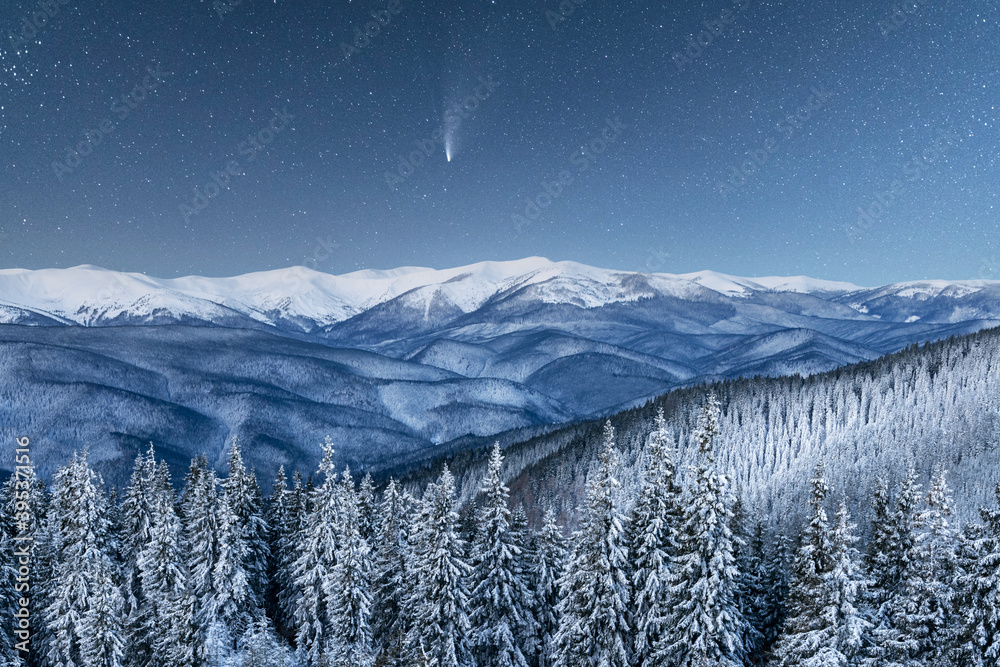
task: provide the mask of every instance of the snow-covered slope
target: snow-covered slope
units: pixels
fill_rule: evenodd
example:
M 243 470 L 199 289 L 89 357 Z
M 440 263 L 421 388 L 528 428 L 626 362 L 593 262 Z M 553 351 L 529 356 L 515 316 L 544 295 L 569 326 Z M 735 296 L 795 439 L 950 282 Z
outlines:
M 217 449 L 234 433 L 251 442 L 268 462 L 303 455 L 323 431 L 337 432 L 353 442 L 340 448 L 343 459 L 365 465 L 465 436 L 483 436 L 514 428 L 531 428 L 608 413 L 673 388 L 710 378 L 815 373 L 926 341 L 1000 325 L 1000 281 L 924 281 L 870 288 L 803 277 L 744 278 L 707 271 L 682 275 L 624 272 L 538 258 L 437 269 L 413 267 L 332 275 L 298 267 L 225 278 L 190 277 L 163 279 L 84 266 L 65 270 L 0 270 L 0 415 L 25 432 L 42 430 L 60 447 L 113 441 L 120 451 L 153 439 L 169 450 Z M 185 425 L 174 436 L 168 426 L 172 420 Z
M 862 314 L 872 314 L 872 307 L 895 298 L 919 304 L 942 299 L 962 300 L 1000 289 L 1000 281 L 920 281 L 869 289 L 846 283 L 795 277 L 742 278 L 709 271 L 680 275 L 625 272 L 596 268 L 569 261 L 556 262 L 534 257 L 514 261 L 482 263 L 442 270 L 414 267 L 385 270 L 366 270 L 335 276 L 299 267 L 220 278 L 195 276 L 167 279 L 111 271 L 87 265 L 66 269 L 27 270 L 17 269 L 0 270 L 0 323 L 23 322 L 25 312 L 64 322 L 87 325 L 181 321 L 220 322 L 241 316 L 268 325 L 297 323 L 300 330 L 309 331 L 343 322 L 378 306 L 405 297 L 408 307 L 415 311 L 446 307 L 462 314 L 473 313 L 492 300 L 529 288 L 532 299 L 544 304 L 567 304 L 586 309 L 650 298 L 701 299 L 706 289 L 728 297 L 747 297 L 763 292 L 791 292 L 849 305 Z M 956 321 L 954 313 L 944 321 Z
M 786 280 L 788 291 L 816 291 L 827 283 L 805 279 L 758 279 L 764 282 L 706 273 L 683 276 L 660 274 L 645 276 L 640 290 L 626 278 L 641 275 L 595 268 L 572 262 L 552 262 L 539 257 L 507 262 L 486 262 L 444 270 L 410 267 L 384 271 L 366 270 L 335 276 L 299 267 L 221 278 L 194 276 L 163 280 L 139 274 L 114 272 L 88 265 L 65 269 L 30 270 L 12 269 L 0 271 L 0 303 L 8 307 L 0 313 L 0 322 L 12 322 L 17 314 L 5 310 L 15 308 L 86 326 L 121 322 L 123 316 L 133 321 L 148 321 L 153 317 L 208 321 L 229 317 L 237 313 L 266 324 L 298 320 L 320 326 L 337 323 L 406 294 L 412 303 L 428 307 L 436 301 L 449 304 L 464 313 L 474 312 L 492 298 L 509 291 L 536 285 L 535 298 L 544 303 L 566 303 L 589 308 L 650 296 L 667 295 L 683 298 L 695 294 L 700 283 L 723 293 L 732 293 L 726 284 L 743 285 L 746 291 L 776 288 L 771 284 Z

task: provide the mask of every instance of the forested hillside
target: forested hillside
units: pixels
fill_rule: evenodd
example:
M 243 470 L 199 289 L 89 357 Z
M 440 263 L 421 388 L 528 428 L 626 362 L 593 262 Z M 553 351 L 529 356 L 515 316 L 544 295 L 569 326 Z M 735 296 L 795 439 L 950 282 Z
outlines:
M 547 510 L 539 528 L 530 527 L 522 502 L 503 481 L 503 453 L 495 445 L 480 481 L 481 500 L 460 519 L 453 477 L 447 466 L 418 498 L 391 481 L 377 494 L 369 475 L 357 487 L 349 470 L 334 470 L 332 443 L 327 439 L 317 475 L 306 481 L 296 471 L 290 488 L 282 470 L 267 501 L 233 441 L 226 478 L 219 479 L 203 457 L 192 461 L 181 495 L 172 488 L 166 464 L 152 449 L 137 458 L 130 483 L 120 498 L 110 495 L 82 452 L 57 471 L 49 492 L 27 466 L 3 486 L 0 531 L 0 611 L 9 619 L 0 648 L 6 665 L 37 667 L 683 667 L 772 665 L 814 667 L 946 667 L 995 665 L 1000 647 L 1000 512 L 993 505 L 980 508 L 981 524 L 956 521 L 948 471 L 938 465 L 924 487 L 911 467 L 878 471 L 865 529 L 871 536 L 862 556 L 844 487 L 830 487 L 823 462 L 802 473 L 809 492 L 792 515 L 803 515 L 786 537 L 770 529 L 719 466 L 717 444 L 722 432 L 718 399 L 709 393 L 698 412 L 685 474 L 679 476 L 667 421 L 660 411 L 641 455 L 640 483 L 623 486 L 615 428 L 606 422 L 572 534 Z M 902 478 L 898 485 L 885 481 L 889 473 Z
M 877 476 L 884 474 L 896 482 L 911 465 L 924 483 L 938 464 L 947 468 L 958 497 L 956 513 L 963 518 L 974 516 L 979 506 L 989 501 L 1000 471 L 1000 328 L 921 346 L 912 346 L 896 354 L 811 377 L 757 378 L 721 382 L 673 391 L 641 407 L 616 414 L 610 421 L 618 429 L 623 468 L 621 478 L 626 487 L 636 485 L 643 447 L 652 430 L 657 409 L 665 410 L 682 475 L 698 450 L 693 446 L 694 415 L 707 392 L 715 392 L 721 403 L 718 463 L 740 489 L 749 507 L 773 521 L 797 523 L 801 516 L 807 476 L 819 461 L 825 462 L 832 485 L 844 489 L 849 507 L 864 514 Z M 596 463 L 603 420 L 574 425 L 507 447 L 505 474 L 518 496 L 530 505 L 553 506 L 561 517 L 571 522 L 583 497 L 586 474 Z M 485 456 L 481 450 L 447 456 L 463 500 L 472 498 L 485 468 Z M 418 487 L 437 474 L 440 460 L 406 476 Z
M 2 489 L 2 613 L 9 619 L 2 648 L 7 664 L 31 667 L 557 667 L 834 666 L 843 667 L 995 665 L 1000 653 L 1000 510 L 996 510 L 1000 330 L 946 340 L 812 378 L 747 379 L 685 389 L 601 423 L 585 423 L 493 451 L 468 450 L 386 483 L 335 469 L 335 443 L 327 438 L 318 471 L 279 472 L 267 497 L 234 438 L 223 478 L 205 457 L 194 458 L 178 493 L 167 461 L 152 448 L 137 457 L 128 486 L 113 489 L 93 470 L 86 450 L 75 453 L 45 485 L 30 467 L 19 468 Z

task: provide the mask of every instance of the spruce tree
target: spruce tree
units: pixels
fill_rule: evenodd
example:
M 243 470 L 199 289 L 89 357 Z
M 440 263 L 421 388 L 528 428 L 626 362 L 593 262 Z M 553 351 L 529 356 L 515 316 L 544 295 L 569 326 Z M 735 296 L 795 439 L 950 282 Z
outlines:
M 200 663 L 207 659 L 206 647 L 208 632 L 221 622 L 215 617 L 215 579 L 212 575 L 219 560 L 222 535 L 221 517 L 222 502 L 217 487 L 217 481 L 214 471 L 210 469 L 206 458 L 202 456 L 192 460 L 186 479 L 183 496 L 180 503 L 188 581 L 188 587 L 195 601 L 194 617 L 199 641 L 195 657 Z
M 870 579 L 870 585 L 867 596 L 869 606 L 877 611 L 882 609 L 901 579 L 901 575 L 898 571 L 895 536 L 888 482 L 883 475 L 876 480 L 872 498 L 871 536 L 869 540 L 869 547 L 865 557 L 865 563 Z
M 85 566 L 88 591 L 87 607 L 78 626 L 80 667 L 121 667 L 124 663 L 124 627 L 122 621 L 124 609 L 124 600 L 115 579 L 112 562 L 105 556 L 101 555 Z
M 20 610 L 20 598 L 39 600 L 43 573 L 38 571 L 44 556 L 42 536 L 46 507 L 44 489 L 33 468 L 29 467 L 11 475 L 4 484 L 0 501 L 0 584 L 0 612 L 6 620 L 0 630 L 0 659 L 11 665 L 21 667 L 25 652 L 18 649 L 18 644 L 29 649 L 28 656 L 38 649 L 42 637 L 41 628 L 33 629 L 27 641 L 15 635 L 15 613 Z M 20 576 L 19 569 L 22 559 L 26 559 L 36 570 L 28 580 Z
M 754 531 L 737 561 L 741 574 L 741 608 L 747 628 L 744 643 L 749 664 L 760 665 L 764 663 L 766 654 L 777 634 L 775 617 L 779 614 L 778 607 L 781 601 L 776 597 L 781 593 L 775 589 L 773 563 L 766 550 L 763 521 L 757 520 L 754 525 Z
M 519 537 L 510 525 L 509 490 L 502 480 L 503 455 L 497 442 L 491 453 L 488 469 L 481 488 L 484 497 L 484 503 L 478 514 L 478 528 L 472 552 L 472 584 L 470 621 L 473 629 L 471 641 L 479 667 L 528 667 L 526 642 L 534 635 L 534 620 L 531 613 L 532 597 L 521 565 L 523 552 Z
M 361 482 L 358 489 L 358 529 L 362 538 L 371 545 L 374 540 L 377 510 L 374 483 L 370 473 L 366 473 Z
M 991 616 L 996 619 L 996 606 L 991 610 L 987 600 L 995 589 L 987 575 L 990 564 L 1000 568 L 1000 551 L 996 550 L 997 540 L 981 523 L 970 522 L 964 525 L 958 540 L 956 559 L 956 592 L 954 614 L 953 640 L 948 654 L 951 664 L 972 667 L 983 667 L 988 664 L 984 654 L 993 625 L 990 620 Z
M 156 505 L 155 482 L 156 472 L 154 451 L 151 443 L 147 454 L 139 453 L 136 458 L 130 480 L 120 510 L 123 540 L 123 553 L 125 565 L 124 580 L 124 591 L 126 603 L 126 633 L 128 638 L 125 661 L 137 667 L 143 667 L 152 663 L 155 650 L 152 634 L 155 630 L 156 619 L 151 602 L 146 599 L 142 590 L 142 583 L 136 562 L 141 551 L 150 541 L 152 536 L 153 514 Z
M 266 584 L 266 575 L 268 554 L 267 529 L 263 516 L 263 506 L 262 495 L 254 473 L 246 470 L 242 458 L 242 453 L 238 441 L 234 436 L 230 451 L 228 476 L 222 483 L 226 501 L 235 519 L 234 528 L 240 532 L 237 538 L 241 546 L 240 562 L 232 564 L 234 568 L 244 571 L 248 580 L 252 596 L 251 604 L 256 608 L 262 605 Z
M 274 620 L 274 624 L 279 630 L 286 625 L 279 602 L 281 587 L 280 578 L 282 542 L 290 522 L 290 513 L 291 493 L 288 489 L 284 466 L 281 465 L 272 486 L 272 493 L 268 499 L 265 518 L 268 552 L 266 576 L 267 585 L 264 598 L 264 608 L 266 615 Z
M 295 574 L 295 564 L 298 557 L 298 547 L 305 539 L 306 520 L 310 509 L 309 497 L 300 470 L 295 470 L 293 474 L 287 514 L 287 522 L 277 536 L 277 549 L 275 583 L 278 590 L 277 596 L 278 616 L 277 628 L 285 637 L 294 637 L 297 632 L 295 616 L 301 593 Z
M 470 626 L 467 614 L 469 596 L 467 586 L 470 568 L 465 559 L 465 544 L 458 534 L 458 515 L 454 507 L 455 486 L 452 474 L 446 466 L 438 482 L 429 486 L 425 492 L 419 517 L 420 524 L 416 529 L 413 563 L 411 576 L 415 587 L 413 599 L 410 603 L 413 625 L 408 643 L 412 660 L 417 660 L 424 655 L 440 667 L 470 667 L 474 664 L 468 642 Z
M 920 489 L 914 468 L 909 467 L 900 487 L 893 510 L 889 518 L 888 538 L 888 554 L 869 559 L 886 564 L 885 571 L 876 571 L 873 577 L 882 588 L 872 599 L 883 601 L 874 611 L 871 645 L 869 651 L 869 662 L 874 665 L 905 663 L 913 651 L 907 626 L 908 583 L 915 574 L 916 560 L 916 532 L 917 508 L 920 501 Z
M 331 626 L 328 650 L 336 667 L 370 667 L 373 659 L 372 634 L 370 622 L 371 608 L 371 556 L 368 544 L 359 532 L 359 499 L 353 487 L 348 469 L 342 475 L 341 506 L 342 513 L 340 543 L 331 575 L 324 583 L 325 605 L 328 611 Z
M 264 617 L 254 622 L 240 638 L 238 642 L 241 654 L 239 663 L 240 667 L 287 667 L 293 663 L 291 653 L 288 648 L 281 640 L 273 627 Z
M 239 517 L 230 505 L 228 495 L 223 495 L 219 503 L 219 525 L 218 554 L 211 573 L 212 589 L 206 608 L 209 618 L 225 626 L 231 636 L 236 637 L 242 634 L 261 613 L 251 585 L 251 576 L 244 566 L 248 559 L 248 548 Z
M 825 606 L 821 615 L 828 628 L 832 629 L 833 636 L 820 652 L 820 664 L 845 666 L 854 664 L 860 655 L 868 624 L 859 611 L 858 605 L 862 598 L 867 581 L 859 563 L 860 558 L 854 546 L 857 541 L 854 531 L 856 527 L 851 521 L 845 502 L 841 500 L 836 517 L 836 523 L 831 541 L 832 557 L 832 569 L 825 578 L 824 597 Z
M 790 667 L 810 664 L 820 652 L 828 648 L 832 642 L 833 631 L 828 625 L 829 619 L 824 617 L 827 580 L 834 567 L 834 553 L 825 505 L 829 491 L 822 463 L 817 466 L 811 481 L 810 517 L 802 532 L 792 565 L 792 575 L 787 606 L 788 614 L 781 634 L 774 648 L 774 661 L 777 666 Z
M 974 544 L 978 557 L 970 577 L 971 597 L 977 607 L 965 610 L 968 616 L 967 620 L 972 626 L 972 638 L 976 648 L 974 662 L 992 666 L 1000 663 L 1000 507 L 991 509 L 981 508 L 981 515 L 985 525 L 985 530 Z M 1000 485 L 996 485 L 995 492 L 997 502 L 1000 506 Z
M 178 635 L 184 620 L 190 626 L 194 618 L 184 618 L 188 579 L 183 553 L 183 537 L 179 519 L 174 508 L 173 497 L 160 493 L 153 508 L 149 542 L 141 547 L 135 561 L 135 568 L 138 573 L 144 607 L 148 610 L 146 615 L 149 625 L 145 629 L 144 637 L 153 651 L 152 664 L 171 665 L 178 658 L 166 659 L 185 638 Z
M 374 541 L 375 546 L 372 621 L 374 642 L 380 664 L 398 667 L 402 664 L 405 638 L 410 626 L 406 610 L 406 602 L 413 584 L 408 575 L 406 562 L 408 557 L 407 520 L 411 509 L 406 497 L 399 490 L 396 481 L 390 478 L 378 509 Z
M 655 646 L 652 661 L 655 665 L 675 665 L 679 667 L 700 667 L 706 665 L 729 667 L 743 664 L 746 652 L 742 643 L 745 631 L 745 622 L 737 605 L 739 577 L 734 554 L 735 539 L 731 530 L 734 499 L 729 491 L 727 478 L 717 471 L 714 460 L 714 441 L 718 434 L 719 404 L 714 395 L 710 395 L 703 406 L 695 436 L 699 451 L 699 464 L 691 471 L 694 487 L 689 498 L 679 537 L 678 552 L 672 563 L 669 592 L 670 598 L 663 627 L 667 630 Z
M 559 625 L 558 605 L 559 601 L 559 582 L 564 575 L 564 567 L 567 553 L 566 540 L 556 522 L 554 512 L 549 508 L 544 515 L 542 528 L 536 538 L 532 562 L 533 584 L 535 599 L 535 617 L 537 625 L 536 638 L 536 656 L 534 662 L 539 667 L 550 667 L 554 664 L 555 638 Z
M 595 665 L 602 667 L 625 667 L 629 664 L 627 612 L 629 601 L 629 584 L 627 574 L 627 555 L 621 511 L 615 501 L 618 482 L 614 475 L 616 464 L 615 436 L 611 422 L 606 422 L 599 466 L 587 482 L 586 506 L 583 512 L 582 527 L 574 536 L 575 547 L 560 581 L 559 628 L 555 637 L 555 664 L 559 667 L 581 667 Z
M 918 529 L 911 572 L 905 583 L 901 606 L 897 613 L 899 617 L 901 662 L 943 665 L 949 656 L 956 630 L 953 609 L 956 593 L 957 537 L 949 522 L 952 502 L 945 471 L 939 468 L 934 475 L 924 508 L 919 512 L 916 522 Z
M 86 450 L 80 455 L 74 454 L 69 463 L 54 474 L 52 503 L 47 520 L 50 529 L 54 579 L 49 587 L 45 616 L 47 620 L 47 639 L 46 658 L 51 667 L 70 667 L 74 665 L 114 667 L 121 659 L 123 601 L 116 580 L 113 562 L 108 554 L 110 540 L 107 501 L 96 475 L 89 467 Z
M 662 408 L 658 408 L 655 426 L 644 455 L 645 461 L 638 498 L 631 513 L 627 530 L 631 571 L 632 600 L 630 621 L 633 637 L 633 665 L 640 667 L 645 663 L 663 632 L 659 624 L 663 617 L 671 560 L 678 552 L 678 534 L 683 518 L 680 488 L 676 481 L 675 467 L 670 454 L 670 438 Z
M 326 650 L 330 638 L 328 632 L 330 622 L 326 592 L 336 559 L 339 493 L 336 474 L 333 467 L 333 448 L 328 436 L 323 445 L 323 456 L 318 473 L 323 476 L 323 483 L 314 489 L 311 501 L 312 509 L 305 518 L 303 530 L 299 533 L 298 556 L 292 569 L 297 593 L 295 602 L 296 648 L 303 661 L 312 667 L 328 664 L 329 660 Z

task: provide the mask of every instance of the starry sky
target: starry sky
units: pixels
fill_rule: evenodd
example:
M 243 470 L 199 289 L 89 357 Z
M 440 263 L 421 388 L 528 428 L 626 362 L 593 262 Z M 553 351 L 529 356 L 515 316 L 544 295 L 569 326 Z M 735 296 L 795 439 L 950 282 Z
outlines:
M 993 0 L 875 0 L 640 2 L 597 0 L 193 0 L 135 4 L 99 0 L 13 0 L 0 8 L 0 267 L 44 268 L 89 264 L 165 277 L 192 274 L 220 276 L 301 264 L 332 273 L 409 265 L 440 267 L 537 255 L 619 269 L 676 272 L 710 269 L 740 275 L 808 275 L 869 285 L 928 277 L 1000 279 L 1000 6 Z

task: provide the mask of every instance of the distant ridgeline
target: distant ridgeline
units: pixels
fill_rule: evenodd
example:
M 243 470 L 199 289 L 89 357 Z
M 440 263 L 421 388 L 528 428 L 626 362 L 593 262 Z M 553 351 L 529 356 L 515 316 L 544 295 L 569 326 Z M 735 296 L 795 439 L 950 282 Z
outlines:
M 995 484 L 1000 480 L 1000 328 L 906 349 L 870 362 L 864 362 L 810 377 L 755 378 L 724 381 L 677 390 L 609 418 L 619 436 L 622 492 L 629 496 L 637 485 L 644 447 L 653 429 L 656 410 L 663 408 L 677 449 L 674 455 L 681 478 L 698 455 L 692 440 L 698 409 L 710 391 L 717 395 L 722 407 L 716 450 L 719 465 L 730 477 L 749 510 L 786 530 L 798 526 L 806 509 L 807 481 L 817 463 L 824 462 L 831 488 L 846 495 L 847 504 L 859 518 L 866 516 L 877 476 L 884 475 L 895 485 L 912 465 L 920 481 L 926 484 L 935 465 L 943 465 L 955 492 L 958 519 L 978 518 L 978 506 L 992 504 Z M 515 499 L 523 501 L 533 521 L 549 506 L 571 524 L 583 499 L 587 475 L 596 466 L 604 419 L 571 425 L 506 447 L 505 474 Z M 476 493 L 489 459 L 483 448 L 446 455 L 409 472 L 397 470 L 404 482 L 419 488 L 435 478 L 446 459 L 455 477 L 460 499 L 468 503 Z

